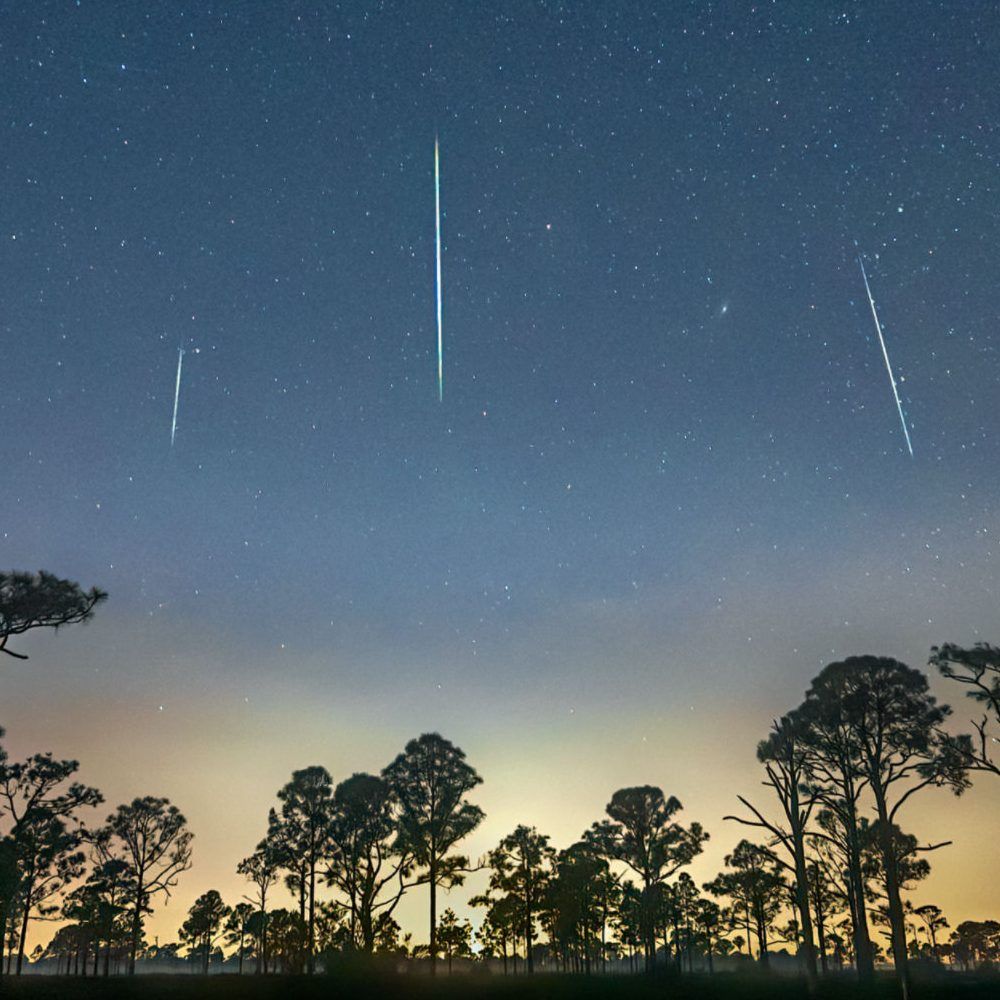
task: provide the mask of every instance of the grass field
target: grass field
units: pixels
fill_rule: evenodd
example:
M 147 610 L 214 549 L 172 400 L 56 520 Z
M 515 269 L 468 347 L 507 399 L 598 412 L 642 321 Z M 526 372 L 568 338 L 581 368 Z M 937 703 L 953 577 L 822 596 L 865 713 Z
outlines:
M 656 997 L 677 998 L 681 1000 L 796 1000 L 808 997 L 804 985 L 796 979 L 728 974 L 686 976 L 649 981 L 640 977 L 580 977 L 564 975 L 537 975 L 531 978 L 478 975 L 441 976 L 433 980 L 427 975 L 391 976 L 369 974 L 365 976 L 267 977 L 220 975 L 210 977 L 142 975 L 135 978 L 90 979 L 38 976 L 0 980 L 1 995 L 26 1000 L 95 1000 L 99 998 L 157 1000 L 322 1000 L 357 997 L 462 1000 L 473 998 L 531 1000 L 535 998 L 633 1000 Z M 1000 999 L 1000 976 L 947 975 L 913 984 L 912 1000 L 988 1000 Z M 900 990 L 891 978 L 879 979 L 867 989 L 861 991 L 849 977 L 823 982 L 818 995 L 823 1000 L 897 1000 Z

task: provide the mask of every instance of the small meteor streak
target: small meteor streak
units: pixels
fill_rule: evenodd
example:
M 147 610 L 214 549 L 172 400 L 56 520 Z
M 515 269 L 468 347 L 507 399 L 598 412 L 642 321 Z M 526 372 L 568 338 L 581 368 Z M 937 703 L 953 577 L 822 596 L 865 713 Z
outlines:
M 436 225 L 436 302 L 437 336 L 439 401 L 443 401 L 443 342 L 441 237 L 440 180 L 440 161 L 438 137 L 435 135 L 434 162 Z
M 175 387 L 175 392 L 171 430 L 171 447 L 173 447 L 176 433 L 177 421 L 183 357 L 185 352 L 183 348 L 179 348 Z
M 910 456 L 913 457 L 914 453 L 897 386 L 891 365 L 885 341 L 864 266 L 862 255 L 859 253 L 857 258 L 860 267 L 882 352 L 907 446 Z

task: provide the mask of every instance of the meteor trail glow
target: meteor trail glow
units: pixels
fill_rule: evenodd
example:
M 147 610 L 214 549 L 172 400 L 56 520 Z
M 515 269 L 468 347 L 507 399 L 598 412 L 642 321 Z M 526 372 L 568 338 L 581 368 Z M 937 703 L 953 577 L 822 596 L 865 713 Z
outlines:
M 182 365 L 184 353 L 183 348 L 179 348 L 175 387 L 175 392 L 171 430 L 171 447 L 173 447 L 176 433 L 180 388 L 181 384 Z
M 439 143 L 435 135 L 434 162 L 435 192 L 436 224 L 436 306 L 437 330 L 439 401 L 443 401 L 443 333 L 442 310 L 442 276 L 441 253 L 441 221 L 440 198 L 440 166 Z
M 858 259 L 869 302 L 895 401 L 909 453 L 912 458 L 914 453 L 896 382 L 890 362 L 885 341 L 861 255 L 859 252 Z

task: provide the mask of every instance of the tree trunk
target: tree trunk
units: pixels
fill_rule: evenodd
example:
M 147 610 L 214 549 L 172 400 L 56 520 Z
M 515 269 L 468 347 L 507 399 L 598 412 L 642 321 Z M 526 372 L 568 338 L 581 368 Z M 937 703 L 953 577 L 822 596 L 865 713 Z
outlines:
M 766 928 L 763 914 L 758 906 L 755 914 L 756 932 L 758 941 L 759 961 L 763 969 L 769 969 L 769 959 Z
M 864 981 L 872 979 L 874 975 L 874 960 L 867 920 L 864 881 L 861 870 L 860 851 L 857 834 L 857 823 L 853 800 L 847 799 L 847 823 L 848 871 L 853 905 L 851 909 L 854 942 L 855 962 L 859 978 Z M 853 796 L 853 785 L 847 790 Z
M 33 874 L 29 879 L 24 895 L 23 913 L 19 938 L 16 965 L 16 975 L 20 976 L 22 972 L 23 957 L 25 946 L 27 929 L 31 906 L 31 894 L 33 890 Z
M 526 957 L 526 964 L 528 975 L 533 974 L 534 969 L 532 941 L 533 933 L 533 915 L 531 907 L 530 892 L 526 885 L 525 927 Z
M 315 971 L 315 860 L 311 860 L 310 864 L 309 885 L 309 914 L 308 937 L 308 972 L 311 976 Z
M 805 858 L 804 838 L 806 833 L 799 822 L 800 815 L 797 785 L 793 781 L 792 786 L 790 815 L 794 824 L 792 829 L 795 877 L 795 896 L 800 919 L 799 927 L 808 988 L 809 993 L 815 992 L 817 982 L 817 966 L 808 890 L 808 879 Z
M 0 911 L 0 977 L 4 972 L 4 958 L 7 945 L 7 939 L 9 916 L 9 910 L 8 903 L 5 901 Z
M 819 954 L 821 969 L 824 976 L 828 973 L 828 964 L 825 931 L 825 913 L 818 903 L 816 908 L 817 922 L 817 928 L 819 948 Z
M 430 960 L 430 970 L 432 975 L 436 975 L 437 947 L 437 934 L 436 905 L 437 871 L 436 858 L 432 852 L 430 859 L 429 867 L 430 909 L 430 940 L 429 944 Z
M 142 910 L 144 886 L 140 875 L 136 888 L 136 900 L 132 920 L 131 939 L 128 966 L 128 975 L 135 975 L 136 958 L 142 926 Z
M 879 838 L 885 876 L 891 932 L 891 941 L 894 965 L 901 988 L 903 1000 L 908 1000 L 909 992 L 909 974 L 905 919 L 900 893 L 896 854 L 892 839 L 892 827 L 889 818 L 883 789 L 874 784 L 873 791 L 879 818 L 880 836 Z

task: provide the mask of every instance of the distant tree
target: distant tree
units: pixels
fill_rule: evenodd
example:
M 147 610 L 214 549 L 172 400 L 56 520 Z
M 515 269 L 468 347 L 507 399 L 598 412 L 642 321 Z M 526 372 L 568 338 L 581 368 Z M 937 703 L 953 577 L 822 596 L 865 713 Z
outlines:
M 442 913 L 438 927 L 438 943 L 442 950 L 447 963 L 448 974 L 452 974 L 452 960 L 457 957 L 467 957 L 471 955 L 471 949 L 472 927 L 468 920 L 460 922 L 452 909 L 448 908 Z
M 866 783 L 874 798 L 891 933 L 893 959 L 905 998 L 909 990 L 908 956 L 897 854 L 892 832 L 901 807 L 916 793 L 929 786 L 949 787 L 957 796 L 968 786 L 966 764 L 970 747 L 968 738 L 951 738 L 940 727 L 951 711 L 929 693 L 926 675 L 888 657 L 861 656 L 828 665 L 812 683 L 805 702 L 812 719 L 835 717 L 853 748 L 851 752 L 856 776 Z
M 805 787 L 808 770 L 808 750 L 805 744 L 806 726 L 801 716 L 793 712 L 774 722 L 769 737 L 758 745 L 757 757 L 764 767 L 766 778 L 763 784 L 774 792 L 781 810 L 779 820 L 770 819 L 746 798 L 738 796 L 739 800 L 752 813 L 753 819 L 731 816 L 725 818 L 766 830 L 774 837 L 773 846 L 782 848 L 783 856 L 775 854 L 776 861 L 791 875 L 794 907 L 798 915 L 798 925 L 806 974 L 811 989 L 815 987 L 817 967 L 812 920 L 808 895 L 808 879 L 806 865 L 806 839 L 811 815 L 818 801 L 818 793 Z
M 253 854 L 239 862 L 236 872 L 252 882 L 256 891 L 254 896 L 248 900 L 257 908 L 258 917 L 252 924 L 255 941 L 256 973 L 267 972 L 267 933 L 268 927 L 267 898 L 270 890 L 278 880 L 278 860 L 272 844 L 266 838 L 258 846 Z
M 984 714 L 979 721 L 973 721 L 976 733 L 967 763 L 974 769 L 989 771 L 1000 776 L 1000 761 L 994 760 L 990 753 L 990 745 L 1000 741 L 1000 736 L 994 738 L 989 731 L 991 722 L 994 727 L 1000 727 L 1000 648 L 986 643 L 977 643 L 973 648 L 964 648 L 951 644 L 932 648 L 930 663 L 938 668 L 943 676 L 967 687 L 966 696 L 984 707 Z
M 743 839 L 725 859 L 728 870 L 721 873 L 713 880 L 705 885 L 705 889 L 715 896 L 729 897 L 745 917 L 749 937 L 752 930 L 757 942 L 759 961 L 764 968 L 769 967 L 769 932 L 784 904 L 787 891 L 784 879 L 771 850 Z
M 828 930 L 832 917 L 840 912 L 843 896 L 830 876 L 826 865 L 820 857 L 814 857 L 809 860 L 806 874 L 810 907 L 815 917 L 815 924 L 817 932 L 819 956 L 822 971 L 825 975 L 828 971 Z
M 97 910 L 93 899 L 82 892 L 84 886 L 77 887 L 63 897 L 60 917 L 69 922 L 63 926 L 74 928 L 76 945 L 75 964 L 79 974 L 86 976 L 91 953 L 93 953 L 93 976 L 97 976 L 99 971 L 100 941 Z M 46 957 L 54 957 L 51 945 L 46 947 Z
M 237 949 L 238 965 L 238 974 L 242 976 L 246 949 L 246 942 L 250 932 L 250 923 L 255 910 L 254 906 L 249 902 L 241 901 L 229 910 L 224 929 L 226 944 Z
M 463 751 L 435 732 L 410 741 L 402 752 L 382 773 L 399 802 L 397 851 L 413 858 L 414 867 L 425 871 L 418 881 L 428 883 L 430 896 L 430 932 L 429 951 L 432 975 L 436 970 L 437 950 L 437 889 L 461 885 L 470 866 L 467 857 L 451 853 L 452 849 L 478 826 L 484 817 L 482 809 L 468 801 L 467 796 L 483 780 L 466 761 Z
M 93 843 L 94 849 L 93 867 L 87 880 L 75 890 L 70 897 L 76 909 L 76 918 L 86 922 L 93 930 L 95 945 L 95 976 L 97 972 L 98 953 L 100 946 L 104 945 L 103 974 L 106 978 L 109 974 L 112 953 L 127 936 L 127 927 L 123 926 L 123 917 L 126 912 L 127 902 L 135 891 L 129 879 L 128 866 L 122 859 L 107 857 L 102 851 L 102 844 L 98 839 Z
M 931 948 L 931 953 L 935 960 L 940 960 L 939 946 L 937 936 L 940 931 L 948 928 L 949 924 L 942 911 L 939 907 L 933 904 L 925 904 L 915 908 L 913 913 L 923 922 Z
M 375 952 L 379 954 L 406 957 L 408 953 L 412 935 L 402 933 L 402 928 L 392 916 L 384 912 L 375 919 Z
M 641 902 L 642 945 L 647 973 L 654 969 L 656 949 L 655 932 L 656 887 L 665 882 L 700 853 L 708 835 L 697 822 L 685 828 L 675 821 L 674 817 L 683 807 L 675 797 L 665 798 L 661 789 L 653 786 L 639 786 L 617 790 L 605 809 L 611 820 L 595 824 L 591 835 L 602 847 L 607 857 L 622 863 L 642 880 Z
M 552 872 L 556 852 L 549 846 L 549 838 L 532 828 L 520 824 L 513 832 L 505 837 L 489 854 L 488 864 L 492 870 L 490 885 L 491 890 L 501 895 L 513 898 L 521 919 L 521 931 L 525 944 L 526 968 L 529 974 L 534 972 L 533 943 L 536 936 L 535 925 Z
M 46 902 L 82 875 L 85 869 L 85 854 L 80 850 L 81 836 L 78 831 L 68 829 L 63 818 L 44 812 L 35 812 L 32 817 L 19 826 L 15 846 L 21 882 L 18 903 L 21 919 L 16 967 L 17 976 L 21 974 L 29 918 L 37 911 L 40 917 L 47 918 L 57 913 L 59 907 L 54 905 L 46 908 Z
M 292 974 L 301 973 L 303 969 L 301 944 L 305 936 L 305 926 L 300 914 L 287 909 L 273 909 L 268 916 L 270 949 L 269 958 L 272 970 Z
M 712 900 L 700 898 L 697 902 L 694 918 L 701 932 L 705 948 L 709 974 L 714 972 L 713 954 L 716 950 L 718 938 L 718 931 L 721 921 L 721 906 Z
M 516 948 L 518 919 L 514 909 L 514 899 L 506 897 L 497 898 L 486 895 L 478 895 L 469 900 L 471 906 L 486 906 L 486 913 L 475 936 L 481 945 L 481 957 L 501 958 L 504 975 L 508 974 L 508 957 L 513 945 L 514 953 L 513 958 L 516 964 Z
M 306 944 L 306 971 L 311 975 L 315 970 L 316 879 L 320 867 L 329 852 L 333 799 L 332 779 L 328 771 L 319 765 L 293 772 L 292 779 L 277 792 L 281 805 L 280 816 L 272 812 L 269 839 L 284 846 L 283 856 L 293 859 L 292 864 L 301 866 L 292 869 L 299 873 L 300 911 L 302 915 L 302 900 L 308 899 L 308 912 L 305 916 L 307 933 Z
M 81 839 L 80 831 L 70 829 L 68 823 L 76 824 L 78 810 L 98 805 L 104 799 L 96 789 L 71 780 L 79 767 L 76 760 L 57 760 L 50 754 L 35 754 L 23 762 L 9 763 L 6 753 L 0 749 L 0 822 L 6 834 L 0 850 L 0 935 L 15 913 L 21 918 L 17 940 L 17 973 L 22 969 L 27 925 L 33 911 L 78 875 L 83 860 L 77 857 Z
M 96 605 L 107 598 L 107 594 L 95 588 L 85 591 L 76 583 L 61 579 L 43 570 L 35 574 L 18 571 L 0 572 L 0 652 L 19 659 L 28 659 L 26 655 L 7 649 L 7 643 L 11 636 L 20 635 L 37 628 L 58 628 L 64 625 L 83 622 L 91 617 Z
M 627 878 L 621 881 L 621 894 L 618 906 L 613 919 L 613 925 L 619 944 L 629 960 L 629 966 L 632 971 L 638 971 L 637 954 L 644 953 L 648 905 L 643 895 L 643 891 Z
M 353 943 L 369 955 L 374 951 L 378 924 L 380 918 L 390 918 L 407 887 L 406 877 L 410 872 L 411 857 L 397 836 L 398 800 L 390 783 L 381 777 L 360 773 L 340 783 L 335 790 L 331 813 L 329 863 L 325 873 L 326 882 L 338 889 L 347 897 Z
M 967 969 L 980 964 L 994 963 L 1000 961 L 1000 922 L 992 920 L 974 921 L 961 922 L 952 933 L 950 942 L 952 955 L 956 961 Z
M 486 912 L 477 936 L 486 951 L 502 960 L 504 975 L 508 973 L 508 955 L 511 959 L 515 975 L 517 970 L 517 944 L 522 924 L 517 905 L 517 900 L 511 896 L 496 896 L 488 893 L 475 896 L 468 901 L 472 907 L 486 907 Z
M 134 976 L 136 957 L 142 938 L 144 913 L 149 912 L 151 900 L 159 894 L 168 895 L 182 873 L 190 868 L 192 833 L 187 829 L 185 817 L 167 799 L 147 796 L 122 805 L 108 819 L 107 826 L 99 834 L 109 859 L 113 857 L 125 861 L 127 879 L 132 888 L 130 941 L 127 972 Z
M 30 959 L 34 963 L 47 959 L 55 959 L 58 973 L 63 973 L 67 975 L 86 975 L 86 959 L 91 940 L 89 929 L 84 925 L 77 923 L 69 923 L 59 928 L 47 946 L 37 946 Z
M 268 831 L 265 837 L 278 870 L 286 873 L 283 882 L 286 889 L 297 900 L 299 916 L 299 926 L 303 932 L 298 946 L 303 966 L 307 939 L 307 903 L 309 879 L 308 874 L 309 861 L 308 852 L 302 849 L 299 830 L 295 825 L 285 823 L 275 808 L 270 808 L 268 818 Z
M 605 940 L 605 931 L 617 888 L 617 884 L 610 872 L 608 861 L 591 841 L 584 839 L 558 853 L 554 875 L 547 888 L 545 903 L 549 936 L 559 947 L 566 963 L 574 959 L 580 972 L 590 975 L 595 962 L 602 959 Z
M 347 920 L 347 907 L 338 900 L 319 900 L 316 906 L 316 948 L 317 954 L 348 951 L 355 947 Z
M 696 884 L 687 872 L 680 872 L 675 882 L 669 886 L 669 906 L 674 926 L 674 944 L 678 968 L 682 970 L 682 956 L 686 954 L 689 973 L 694 971 L 695 926 L 702 901 Z
M 199 955 L 203 974 L 207 975 L 213 950 L 217 939 L 222 932 L 224 923 L 229 917 L 232 911 L 223 901 L 218 891 L 213 889 L 199 896 L 189 910 L 188 917 L 181 929 L 182 940 L 188 944 L 192 955 Z

